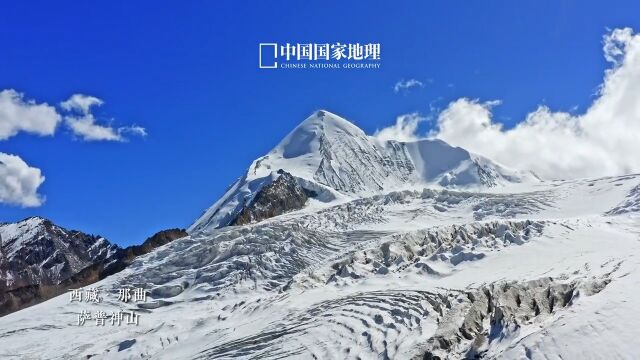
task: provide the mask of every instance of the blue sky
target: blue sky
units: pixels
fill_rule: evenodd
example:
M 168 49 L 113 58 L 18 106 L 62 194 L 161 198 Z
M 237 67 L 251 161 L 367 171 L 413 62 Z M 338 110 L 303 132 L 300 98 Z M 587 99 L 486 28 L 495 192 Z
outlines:
M 38 191 L 47 198 L 42 206 L 26 208 L 0 203 L 0 221 L 15 221 L 31 215 L 44 216 L 63 226 L 105 236 L 120 245 L 137 244 L 156 231 L 170 227 L 187 227 L 203 210 L 212 204 L 255 158 L 267 152 L 298 123 L 316 109 L 324 108 L 349 119 L 369 133 L 393 123 L 398 115 L 411 112 L 429 113 L 430 106 L 445 108 L 450 101 L 463 97 L 503 101 L 493 111 L 494 119 L 510 127 L 542 103 L 555 110 L 585 109 L 593 100 L 607 65 L 602 53 L 602 38 L 608 28 L 629 27 L 640 30 L 640 5 L 629 2 L 536 1 L 526 2 L 425 2 L 421 1 L 380 4 L 369 2 L 250 2 L 244 1 L 150 2 L 39 2 L 23 1 L 0 4 L 0 90 L 16 89 L 26 98 L 56 106 L 77 92 L 101 98 L 105 103 L 92 111 L 99 121 L 121 127 L 135 124 L 145 128 L 148 136 L 131 136 L 128 141 L 84 141 L 61 126 L 54 136 L 41 136 L 23 132 L 0 142 L 0 152 L 18 155 L 31 166 L 41 169 L 46 179 Z M 262 70 L 257 68 L 259 42 L 338 42 L 380 43 L 383 51 L 380 70 Z M 398 80 L 411 78 L 424 82 L 426 86 L 397 94 L 392 89 Z

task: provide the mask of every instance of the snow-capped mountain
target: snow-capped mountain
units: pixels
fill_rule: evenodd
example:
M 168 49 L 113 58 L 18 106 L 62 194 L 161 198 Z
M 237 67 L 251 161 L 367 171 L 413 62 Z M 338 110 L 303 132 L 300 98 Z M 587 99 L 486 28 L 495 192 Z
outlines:
M 0 315 L 14 310 L 56 294 L 55 287 L 91 265 L 102 262 L 116 254 L 119 248 L 102 237 L 89 235 L 76 230 L 68 230 L 54 224 L 49 220 L 38 217 L 31 217 L 18 222 L 0 224 Z
M 537 180 L 533 174 L 513 171 L 480 156 L 438 140 L 426 139 L 412 142 L 380 141 L 366 134 L 352 123 L 325 110 L 315 112 L 300 124 L 266 155 L 255 160 L 244 175 L 233 184 L 228 191 L 189 228 L 190 232 L 208 228 L 216 228 L 232 224 L 242 209 L 249 205 L 262 188 L 277 179 L 281 171 L 291 174 L 299 182 L 300 186 L 320 201 L 327 202 L 337 199 L 349 199 L 392 191 L 426 186 L 453 187 L 493 187 L 510 183 L 533 182 Z
M 635 326 L 640 322 L 638 286 L 640 282 L 640 196 L 640 175 L 561 181 L 539 182 L 441 142 L 378 143 L 349 123 L 325 112 L 307 119 L 266 156 L 255 161 L 245 176 L 191 228 L 189 235 L 160 246 L 132 260 L 127 268 L 92 285 L 104 296 L 100 303 L 71 303 L 67 294 L 0 318 L 0 357 L 26 358 L 157 359 L 310 359 L 572 359 L 635 358 L 640 343 Z M 99 325 L 93 317 L 80 326 L 77 319 L 81 311 L 91 314 L 125 311 L 139 313 L 139 325 Z M 134 287 L 148 289 L 147 301 L 123 303 L 117 299 L 118 289 Z
M 197 231 L 137 258 L 126 269 L 95 284 L 105 298 L 102 303 L 70 303 L 67 294 L 0 318 L 0 357 L 121 359 L 336 358 L 359 359 L 562 358 L 633 358 L 640 343 L 634 327 L 639 321 L 637 288 L 640 278 L 639 242 L 640 226 L 636 190 L 640 183 L 640 175 L 544 183 L 496 192 L 438 189 L 406 190 L 358 198 L 321 207 L 307 207 L 252 224 Z M 110 313 L 119 309 L 140 313 L 139 326 L 97 326 L 93 320 L 80 327 L 76 322 L 79 311 Z M 150 291 L 147 303 L 125 303 L 116 300 L 117 288 L 140 285 Z
M 0 316 L 47 299 L 64 292 L 68 289 L 89 285 L 107 276 L 118 272 L 127 267 L 134 258 L 145 254 L 160 246 L 187 235 L 183 229 L 169 229 L 158 232 L 139 245 L 130 246 L 124 249 L 112 244 L 103 237 L 90 235 L 76 230 L 69 230 L 54 224 L 49 220 L 39 217 L 31 217 L 18 222 L 0 224 Z
M 112 256 L 118 249 L 117 245 L 112 244 L 102 237 L 89 235 L 76 230 L 68 230 L 54 224 L 49 220 L 38 217 L 31 217 L 16 223 L 8 223 L 0 224 L 0 251 L 2 255 L 0 259 L 0 288 L 10 289 L 37 284 L 56 284 L 68 278 L 89 265 Z

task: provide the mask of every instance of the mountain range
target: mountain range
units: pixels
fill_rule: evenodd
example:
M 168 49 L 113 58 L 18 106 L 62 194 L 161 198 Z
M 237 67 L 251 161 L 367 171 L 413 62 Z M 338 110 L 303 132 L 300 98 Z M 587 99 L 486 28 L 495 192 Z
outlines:
M 100 236 L 89 235 L 77 230 L 69 230 L 55 224 L 47 219 L 39 217 L 31 217 L 18 222 L 0 224 L 0 316 L 51 298 L 68 290 L 90 284 L 124 269 L 133 259 L 173 240 L 187 235 L 184 230 L 172 229 L 159 232 L 148 239 L 141 246 L 133 246 L 123 249 Z
M 0 226 L 2 242 L 1 272 L 5 286 L 59 283 L 79 277 L 105 295 L 100 303 L 73 303 L 65 293 L 0 318 L 0 357 L 37 358 L 163 359 L 294 358 L 339 359 L 532 359 L 633 358 L 640 345 L 634 326 L 640 322 L 636 299 L 640 261 L 640 174 L 604 178 L 544 181 L 529 172 L 510 169 L 482 156 L 437 140 L 385 141 L 369 136 L 350 122 L 323 109 L 313 113 L 265 155 L 252 162 L 245 173 L 185 231 L 141 250 L 129 249 L 130 256 L 102 238 L 70 232 L 38 217 Z M 99 326 L 92 320 L 78 326 L 79 312 L 135 311 L 141 315 L 137 326 Z M 122 303 L 115 295 L 124 287 L 142 287 L 149 292 L 145 302 Z M 117 265 L 117 271 L 105 271 L 116 254 L 128 260 Z M 82 276 L 83 269 L 100 269 L 101 276 Z

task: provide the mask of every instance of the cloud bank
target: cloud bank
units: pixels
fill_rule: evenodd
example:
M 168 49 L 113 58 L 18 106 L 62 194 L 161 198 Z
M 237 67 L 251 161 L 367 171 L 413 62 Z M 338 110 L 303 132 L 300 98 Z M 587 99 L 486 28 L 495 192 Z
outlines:
M 453 101 L 438 115 L 435 129 L 426 136 L 436 138 L 485 156 L 513 168 L 533 171 L 543 179 L 560 179 L 617 175 L 640 172 L 640 35 L 629 28 L 612 30 L 604 36 L 603 43 L 604 58 L 612 65 L 606 71 L 596 99 L 583 114 L 575 115 L 541 106 L 529 114 L 512 129 L 506 129 L 492 119 L 492 107 L 499 105 L 499 101 L 482 102 L 478 100 L 463 98 Z M 396 124 L 377 133 L 391 136 L 396 133 L 398 139 L 416 137 L 398 129 L 416 129 L 410 126 L 400 126 Z
M 555 112 L 543 106 L 531 113 L 513 129 L 506 130 L 492 120 L 491 111 L 492 103 L 482 103 L 476 100 L 462 99 L 453 102 L 439 115 L 437 129 L 432 135 L 453 144 L 489 157 L 512 167 L 532 170 L 542 177 L 550 179 L 613 175 L 640 172 L 640 36 L 628 28 L 613 30 L 604 37 L 604 56 L 613 66 L 606 71 L 597 98 L 584 114 L 575 116 L 565 112 Z
M 43 183 L 45 179 L 42 175 L 40 169 L 31 167 L 24 162 L 20 157 L 0 152 L 0 203 L 5 203 L 29 207 L 40 206 L 44 200 L 37 192 L 39 186 Z

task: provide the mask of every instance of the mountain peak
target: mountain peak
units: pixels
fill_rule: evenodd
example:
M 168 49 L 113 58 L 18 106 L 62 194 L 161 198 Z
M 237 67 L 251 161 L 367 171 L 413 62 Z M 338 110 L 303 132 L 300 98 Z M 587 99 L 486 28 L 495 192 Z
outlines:
M 348 120 L 340 116 L 326 110 L 318 110 L 314 112 L 297 126 L 291 133 L 284 138 L 281 144 L 287 140 L 292 140 L 292 138 L 306 138 L 312 135 L 315 137 L 323 135 L 329 135 L 336 132 L 342 132 L 353 135 L 365 136 L 365 133 L 357 126 Z
M 438 140 L 423 140 L 414 142 L 378 141 L 347 120 L 326 110 L 317 110 L 298 125 L 271 151 L 253 162 L 245 175 L 232 185 L 225 195 L 210 208 L 189 228 L 189 233 L 204 228 L 214 228 L 229 225 L 240 212 L 251 203 L 264 187 L 276 181 L 282 170 L 292 175 L 305 190 L 315 193 L 320 201 L 330 201 L 343 197 L 364 197 L 396 190 L 434 185 L 448 187 L 491 187 L 524 180 L 525 176 L 505 168 L 489 160 Z
M 336 116 L 338 116 L 326 110 L 322 109 L 314 111 L 310 117 L 314 117 L 322 119 L 327 115 L 332 116 L 330 115 Z
M 33 216 L 14 223 L 8 223 L 0 224 L 0 289 L 15 289 L 20 287 L 41 284 L 49 285 L 56 284 L 96 261 L 107 258 L 116 251 L 117 246 L 111 244 L 103 238 L 65 229 L 54 224 L 45 218 Z M 3 305 L 3 298 L 0 292 L 0 309 Z
M 21 224 L 26 222 L 33 223 L 41 223 L 49 220 L 40 216 L 29 216 L 14 223 L 6 222 L 1 222 L 0 225 L 11 224 Z
M 40 224 L 41 223 L 48 222 L 52 222 L 48 219 L 40 216 L 30 216 L 22 220 L 18 221 L 18 223 L 28 222 L 32 222 Z
M 350 123 L 352 123 L 336 114 L 324 109 L 320 109 L 315 111 L 306 119 L 317 119 L 321 121 L 325 120 L 330 121 L 338 119 L 345 122 Z

